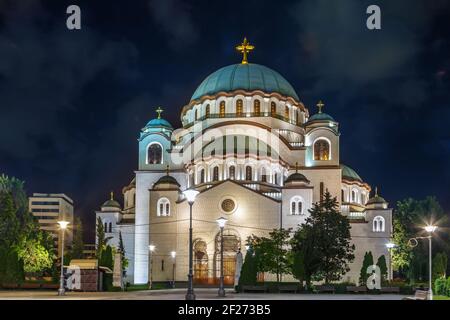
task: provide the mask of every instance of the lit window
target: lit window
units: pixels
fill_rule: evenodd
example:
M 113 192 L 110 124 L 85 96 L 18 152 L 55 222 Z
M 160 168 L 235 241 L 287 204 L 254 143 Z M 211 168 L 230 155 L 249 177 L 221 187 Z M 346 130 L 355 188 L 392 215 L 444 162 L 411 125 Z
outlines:
M 210 107 L 209 103 L 206 107 L 205 112 L 205 116 L 208 117 L 209 117 L 210 113 Z
M 322 139 L 318 139 L 314 144 L 314 160 L 319 160 L 321 161 L 326 160 L 330 160 L 330 146 L 327 140 Z
M 225 117 L 225 101 L 221 101 L 219 107 L 219 116 L 221 117 Z
M 258 100 L 254 100 L 254 115 L 256 116 L 260 116 L 260 101 Z
M 200 183 L 204 183 L 205 181 L 205 171 L 206 170 L 202 169 L 200 171 Z
M 267 182 L 267 176 L 266 169 L 263 167 L 261 171 L 261 181 L 263 182 Z
M 345 195 L 344 190 L 341 190 L 341 202 L 345 202 Z
M 357 194 L 355 190 L 352 190 L 351 195 L 351 200 L 354 204 L 355 203 L 357 202 Z
M 240 99 L 238 99 L 236 103 L 236 114 L 238 117 L 243 115 L 243 101 Z
M 302 198 L 299 196 L 294 196 L 290 201 L 290 210 L 291 208 L 290 214 L 293 215 L 303 215 L 303 205 Z
M 289 120 L 289 108 L 287 105 L 285 108 L 285 120 Z
M 157 216 L 170 216 L 170 201 L 166 198 L 161 198 L 158 200 L 157 207 Z
M 271 116 L 277 115 L 276 114 L 276 106 L 275 102 L 271 102 Z
M 373 220 L 373 232 L 384 232 L 385 230 L 385 219 L 381 216 L 376 216 Z
M 156 143 L 152 143 L 148 148 L 147 157 L 147 164 L 161 164 L 163 163 L 162 154 L 162 148 L 160 144 Z

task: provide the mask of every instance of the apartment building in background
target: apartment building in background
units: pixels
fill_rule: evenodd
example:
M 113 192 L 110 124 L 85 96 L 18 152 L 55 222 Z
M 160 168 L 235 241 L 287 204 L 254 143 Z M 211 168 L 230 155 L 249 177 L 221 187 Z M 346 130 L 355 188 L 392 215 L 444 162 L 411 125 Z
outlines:
M 34 193 L 29 199 L 29 209 L 38 220 L 41 229 L 51 233 L 55 241 L 55 248 L 57 251 L 58 256 L 60 256 L 61 248 L 61 232 L 57 222 L 61 220 L 69 221 L 69 225 L 65 232 L 65 249 L 72 246 L 73 234 L 73 226 L 74 222 L 73 215 L 73 200 L 65 194 L 61 193 L 56 194 L 52 193 L 48 194 L 44 193 Z

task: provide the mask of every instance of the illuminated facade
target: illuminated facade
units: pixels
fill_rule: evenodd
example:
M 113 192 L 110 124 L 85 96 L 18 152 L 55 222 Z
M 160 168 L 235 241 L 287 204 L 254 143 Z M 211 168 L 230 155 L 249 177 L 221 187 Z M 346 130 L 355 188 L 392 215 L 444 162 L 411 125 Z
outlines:
M 134 239 L 127 242 L 126 250 L 132 260 L 127 273 L 135 284 L 148 283 L 151 265 L 153 281 L 172 281 L 173 264 L 176 263 L 176 281 L 186 281 L 188 269 L 188 247 L 189 207 L 181 192 L 189 187 L 200 191 L 193 207 L 194 217 L 194 280 L 198 283 L 214 283 L 218 276 L 220 249 L 216 219 L 223 216 L 229 220 L 224 230 L 225 240 L 224 250 L 225 280 L 231 284 L 234 279 L 236 254 L 240 251 L 245 255 L 245 239 L 251 235 L 267 235 L 273 228 L 296 228 L 306 219 L 313 204 L 319 201 L 327 190 L 339 200 L 342 213 L 350 220 L 352 239 L 356 246 L 355 260 L 351 265 L 351 271 L 342 279 L 357 282 L 364 253 L 372 250 L 374 259 L 384 254 L 389 264 L 389 256 L 385 245 L 390 239 L 392 230 L 391 211 L 381 196 L 370 197 L 371 187 L 354 171 L 341 163 L 339 154 L 340 134 L 338 122 L 322 111 L 324 104 L 319 101 L 317 114 L 310 115 L 308 108 L 303 104 L 292 86 L 278 72 L 261 65 L 248 63 L 247 54 L 253 47 L 246 42 L 238 48 L 246 51 L 243 62 L 222 68 L 208 76 L 199 86 L 188 103 L 181 110 L 182 127 L 177 129 L 161 117 L 162 109 L 157 109 L 158 117 L 152 120 L 142 129 L 139 139 L 139 164 L 132 183 L 124 189 L 125 209 L 117 208 L 115 212 L 109 207 L 98 213 L 105 221 L 112 218 L 115 228 L 122 228 L 121 219 L 126 216 L 128 234 L 132 234 Z M 149 244 L 156 246 L 149 262 Z M 176 251 L 176 259 L 171 257 L 171 251 Z M 265 274 L 265 279 L 271 279 L 273 275 Z M 111 235 L 117 237 L 117 231 Z

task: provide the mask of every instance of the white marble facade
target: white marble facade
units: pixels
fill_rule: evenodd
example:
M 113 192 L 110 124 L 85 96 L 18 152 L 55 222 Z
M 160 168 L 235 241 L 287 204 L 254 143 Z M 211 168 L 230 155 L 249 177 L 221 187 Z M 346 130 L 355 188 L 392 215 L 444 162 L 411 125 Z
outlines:
M 296 228 L 305 220 L 313 203 L 319 202 L 326 189 L 339 200 L 343 215 L 347 216 L 351 224 L 352 241 L 356 244 L 356 258 L 344 280 L 357 282 L 364 252 L 372 251 L 374 258 L 384 255 L 389 263 L 389 257 L 385 244 L 389 241 L 392 231 L 391 212 L 383 198 L 377 195 L 370 198 L 371 187 L 354 171 L 340 162 L 340 134 L 338 122 L 322 111 L 323 105 L 319 103 L 319 112 L 311 116 L 290 85 L 281 75 L 265 67 L 252 64 L 239 64 L 223 68 L 210 75 L 199 87 L 190 101 L 181 111 L 182 127 L 177 129 L 161 117 L 161 112 L 142 129 L 139 139 L 139 164 L 132 182 L 124 188 L 124 207 L 108 200 L 97 213 L 106 223 L 112 222 L 112 243 L 116 244 L 121 230 L 130 263 L 127 272 L 128 279 L 136 284 L 148 283 L 150 271 L 149 244 L 156 246 L 151 259 L 153 281 L 172 281 L 175 265 L 175 281 L 186 281 L 188 270 L 188 245 L 189 207 L 181 192 L 189 187 L 200 191 L 193 208 L 194 256 L 194 278 L 197 283 L 216 283 L 219 248 L 217 242 L 218 228 L 215 220 L 223 215 L 229 220 L 225 229 L 226 281 L 234 279 L 233 261 L 239 249 L 245 255 L 245 241 L 251 234 L 266 235 L 275 227 Z M 176 259 L 171 258 L 171 251 L 176 251 Z M 272 275 L 263 275 L 268 280 Z

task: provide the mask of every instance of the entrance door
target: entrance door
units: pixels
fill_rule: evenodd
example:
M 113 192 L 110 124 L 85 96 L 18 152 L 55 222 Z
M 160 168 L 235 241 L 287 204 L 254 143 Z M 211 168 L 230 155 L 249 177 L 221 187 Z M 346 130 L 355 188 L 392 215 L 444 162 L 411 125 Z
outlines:
M 234 283 L 236 268 L 236 255 L 240 248 L 241 243 L 239 235 L 233 230 L 225 229 L 223 237 L 224 245 L 224 258 L 223 262 L 224 274 L 224 283 L 227 285 L 231 285 Z M 215 242 L 215 274 L 216 282 L 218 282 L 220 278 L 220 261 L 221 257 L 220 253 L 221 245 L 221 241 L 220 232 L 216 235 Z

